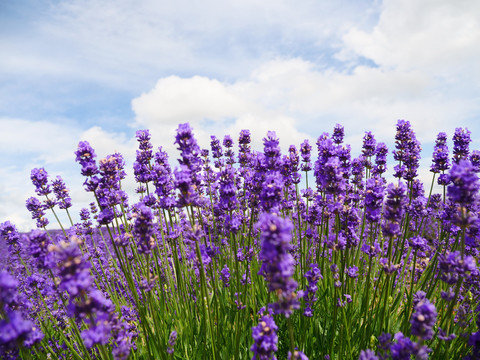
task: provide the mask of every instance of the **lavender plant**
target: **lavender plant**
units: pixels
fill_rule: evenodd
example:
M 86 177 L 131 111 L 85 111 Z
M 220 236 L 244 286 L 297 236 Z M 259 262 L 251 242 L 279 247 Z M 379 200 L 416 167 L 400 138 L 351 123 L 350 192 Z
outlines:
M 323 133 L 316 142 L 316 155 L 308 139 L 282 154 L 278 136 L 271 130 L 263 140 L 263 151 L 252 150 L 249 130 L 239 132 L 237 153 L 233 137 L 211 137 L 210 149 L 201 149 L 189 124 L 180 124 L 174 141 L 180 153 L 176 167 L 161 147 L 155 150 L 148 130 L 136 131 L 138 146 L 132 173 L 137 184 L 136 194 L 127 194 L 121 185 L 128 172 L 121 154 L 111 154 L 97 161 L 96 153 L 87 141 L 79 142 L 75 157 L 93 203 L 80 211 L 79 222 L 75 224 L 68 187 L 60 177 L 50 178 L 45 168 L 32 169 L 31 178 L 36 195 L 25 202 L 38 229 L 22 235 L 9 220 L 0 225 L 0 235 L 9 255 L 0 266 L 0 357 L 7 359 L 317 359 L 479 359 L 480 274 L 477 263 L 480 240 L 479 150 L 470 151 L 470 131 L 458 128 L 453 136 L 453 155 L 448 154 L 447 133 L 439 133 L 432 158 L 432 182 L 427 195 L 418 175 L 421 146 L 408 120 L 398 120 L 394 149 L 390 149 L 397 164 L 387 166 L 388 147 L 375 139 L 373 132 L 365 132 L 361 154 L 353 158 L 342 126 L 337 124 L 331 134 Z M 60 224 L 58 212 L 65 212 L 70 224 Z M 392 168 L 395 181 L 387 182 L 387 170 Z M 433 193 L 436 178 L 443 193 Z

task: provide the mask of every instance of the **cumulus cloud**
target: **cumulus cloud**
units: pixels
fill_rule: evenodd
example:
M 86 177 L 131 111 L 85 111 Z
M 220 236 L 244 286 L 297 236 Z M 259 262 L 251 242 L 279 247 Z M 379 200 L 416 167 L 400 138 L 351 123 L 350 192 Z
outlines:
M 151 129 L 153 139 L 164 145 L 167 150 L 174 151 L 173 145 L 175 130 L 179 123 L 189 122 L 195 129 L 196 136 L 204 147 L 209 145 L 209 135 L 221 136 L 229 134 L 236 138 L 241 129 L 249 129 L 252 133 L 252 138 L 255 146 L 259 147 L 263 136 L 270 130 L 275 130 L 282 139 L 283 146 L 288 146 L 291 141 L 297 143 L 310 136 L 300 132 L 296 129 L 294 118 L 263 105 L 257 97 L 252 97 L 249 91 L 256 91 L 256 84 L 240 81 L 232 84 L 222 83 L 217 80 L 204 77 L 181 78 L 173 76 L 158 80 L 155 87 L 149 92 L 143 94 L 132 101 L 132 106 L 136 116 L 136 125 Z
M 435 1 L 423 1 L 409 0 L 405 1 L 387 0 L 382 3 L 382 11 L 377 25 L 370 31 L 361 30 L 354 27 L 347 32 L 343 38 L 346 45 L 346 53 L 367 57 L 382 67 L 401 69 L 407 71 L 413 69 L 421 69 L 426 72 L 449 76 L 458 71 L 471 71 L 476 63 L 475 59 L 480 55 L 478 44 L 480 40 L 480 4 L 474 0 L 464 0 L 453 2 L 447 0 Z M 469 67 L 456 68 L 459 63 Z

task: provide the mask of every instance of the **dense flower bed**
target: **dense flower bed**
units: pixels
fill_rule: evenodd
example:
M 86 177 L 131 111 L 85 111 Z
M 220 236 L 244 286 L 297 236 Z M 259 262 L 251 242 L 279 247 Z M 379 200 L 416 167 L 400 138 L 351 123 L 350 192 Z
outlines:
M 74 224 L 70 215 L 71 199 L 62 178 L 50 179 L 45 169 L 33 169 L 30 176 L 38 196 L 27 199 L 27 206 L 39 229 L 22 236 L 9 221 L 0 225 L 0 231 L 9 251 L 0 273 L 0 353 L 2 358 L 101 359 L 396 359 L 480 359 L 480 293 L 478 265 L 480 186 L 480 151 L 469 151 L 470 131 L 458 128 L 453 136 L 453 151 L 450 155 L 445 132 L 438 135 L 431 164 L 432 181 L 425 190 L 417 175 L 421 148 L 408 121 L 399 120 L 396 126 L 393 172 L 396 180 L 389 184 L 385 179 L 388 149 L 369 132 L 365 133 L 361 155 L 353 159 L 341 125 L 336 126 L 331 134 L 324 133 L 317 139 L 315 157 L 307 140 L 282 156 L 275 131 L 265 135 L 263 152 L 254 152 L 250 146 L 250 132 L 244 129 L 239 135 L 237 153 L 230 135 L 221 140 L 211 136 L 211 150 L 200 149 L 188 124 L 179 125 L 175 141 L 180 152 L 179 165 L 172 170 L 165 150 L 153 150 L 148 129 L 136 132 L 139 146 L 132 172 L 139 187 L 131 198 L 121 189 L 126 173 L 123 155 L 115 153 L 97 161 L 89 142 L 80 142 L 75 154 L 85 180 L 85 190 L 92 194 L 92 204 L 80 212 L 81 223 Z M 60 211 L 68 213 L 69 226 L 59 223 L 62 231 L 51 231 L 46 213 L 57 219 Z M 436 182 L 442 190 L 439 194 L 431 192 Z

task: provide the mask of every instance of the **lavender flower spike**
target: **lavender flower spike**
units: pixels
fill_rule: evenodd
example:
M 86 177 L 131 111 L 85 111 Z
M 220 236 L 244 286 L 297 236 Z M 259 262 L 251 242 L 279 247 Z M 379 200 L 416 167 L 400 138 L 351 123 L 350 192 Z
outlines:
M 412 325 L 411 331 L 412 335 L 418 336 L 420 338 L 424 340 L 431 340 L 434 334 L 433 328 L 435 324 L 437 317 L 437 312 L 435 306 L 427 299 L 423 299 L 416 304 L 414 312 L 410 321 Z
M 292 277 L 295 271 L 295 265 L 293 257 L 290 253 L 292 247 L 291 242 L 291 232 L 293 227 L 291 222 L 273 214 L 263 213 L 257 225 L 261 231 L 261 250 L 259 256 L 262 261 L 262 265 L 258 275 L 263 275 L 268 283 L 269 291 L 275 291 L 278 296 L 278 302 L 273 304 L 273 308 L 276 314 L 282 313 L 287 317 L 291 316 L 293 309 L 299 309 L 299 302 L 294 291 L 296 290 L 298 284 Z
M 278 341 L 278 337 L 276 333 L 278 329 L 277 325 L 275 323 L 273 318 L 267 315 L 261 318 L 259 324 L 252 328 L 252 337 L 255 341 L 250 350 L 254 353 L 252 359 L 253 360 L 276 360 L 275 352 L 279 349 L 277 347 Z

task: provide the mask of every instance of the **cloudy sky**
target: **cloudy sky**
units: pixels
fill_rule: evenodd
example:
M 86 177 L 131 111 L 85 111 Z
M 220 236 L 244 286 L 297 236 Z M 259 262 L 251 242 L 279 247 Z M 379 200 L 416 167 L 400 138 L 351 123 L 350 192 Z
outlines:
M 82 191 L 82 179 L 73 155 L 79 140 L 89 140 L 101 158 L 118 150 L 125 155 L 130 169 L 136 146 L 134 135 L 137 129 L 150 128 L 155 146 L 163 145 L 174 156 L 173 136 L 179 123 L 190 122 L 201 145 L 206 148 L 211 133 L 220 137 L 229 132 L 235 139 L 240 129 L 249 128 L 258 147 L 267 130 L 276 130 L 285 149 L 289 144 L 298 144 L 306 138 L 314 141 L 324 131 L 330 132 L 336 123 L 342 124 L 353 150 L 358 153 L 364 131 L 374 131 L 377 140 L 386 142 L 392 150 L 397 119 L 409 119 L 423 146 L 423 168 L 428 166 L 436 133 L 446 131 L 451 139 L 455 127 L 466 127 L 472 131 L 472 148 L 480 149 L 480 2 L 476 0 L 339 0 L 335 1 L 243 0 L 162 0 L 1 0 L 0 5 L 0 222 L 11 220 L 23 231 L 35 226 L 23 204 L 34 192 L 29 177 L 31 168 L 44 167 L 52 177 L 60 175 L 66 180 L 75 203 L 74 214 L 92 199 Z

